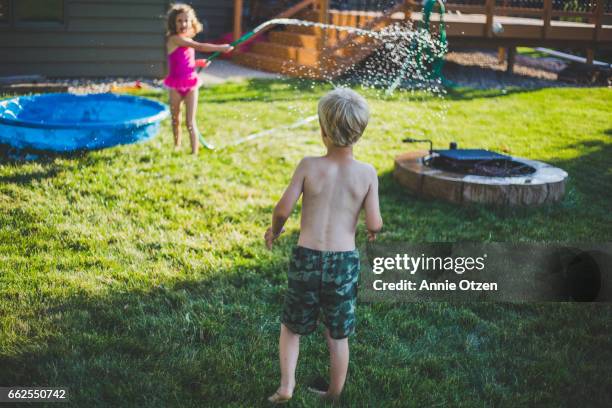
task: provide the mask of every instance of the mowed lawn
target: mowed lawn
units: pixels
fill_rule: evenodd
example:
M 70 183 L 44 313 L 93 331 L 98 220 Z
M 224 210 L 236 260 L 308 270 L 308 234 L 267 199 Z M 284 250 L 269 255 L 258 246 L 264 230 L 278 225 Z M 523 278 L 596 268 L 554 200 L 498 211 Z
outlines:
M 152 141 L 74 156 L 45 157 L 29 162 L 0 161 L 0 386 L 44 386 L 69 387 L 72 406 L 149 406 L 263 406 L 278 383 L 277 340 L 289 250 L 297 242 L 298 222 L 297 210 L 278 246 L 271 253 L 264 248 L 262 237 L 274 207 L 301 156 L 322 154 L 317 121 L 230 148 L 190 156 L 186 133 L 182 152 L 174 152 L 168 120 L 159 136 Z M 493 91 L 454 90 L 444 100 L 406 92 L 382 99 L 375 91 L 363 91 L 371 103 L 372 121 L 355 151 L 357 158 L 374 164 L 379 173 L 381 205 L 385 226 L 380 241 L 600 242 L 612 239 L 612 91 L 607 89 L 548 89 Z M 415 304 L 361 304 L 358 308 L 358 329 L 351 342 L 349 377 L 341 404 L 348 406 L 552 406 L 610 406 L 612 402 L 612 307 L 602 304 L 419 303 Z M 532 209 L 499 209 L 477 206 L 463 207 L 415 198 L 398 187 L 391 176 L 394 155 L 416 147 L 400 143 L 405 136 L 432 138 L 438 148 L 456 140 L 460 146 L 489 148 L 558 165 L 570 173 L 566 197 L 559 205 Z M 220 145 L 315 114 L 317 99 L 330 87 L 296 82 L 256 81 L 207 88 L 200 99 L 199 124 L 205 136 Z M 327 352 L 320 332 L 302 340 L 296 395 L 290 406 L 318 406 L 318 402 L 304 389 L 309 380 L 327 375 Z M 144 96 L 165 100 L 165 94 L 142 92 Z M 361 225 L 358 240 L 362 245 L 366 236 Z

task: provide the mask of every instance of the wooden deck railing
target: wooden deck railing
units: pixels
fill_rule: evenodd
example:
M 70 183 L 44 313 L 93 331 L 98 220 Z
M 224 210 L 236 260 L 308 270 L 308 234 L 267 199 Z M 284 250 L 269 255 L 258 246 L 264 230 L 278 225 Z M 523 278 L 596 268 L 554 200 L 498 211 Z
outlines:
M 448 0 L 446 4 L 446 9 L 451 12 L 460 12 L 466 14 L 480 14 L 486 16 L 486 20 L 484 36 L 488 38 L 493 38 L 493 16 L 505 16 L 535 18 L 543 21 L 541 38 L 546 40 L 553 21 L 559 19 L 579 19 L 586 23 L 593 25 L 593 41 L 597 41 L 601 34 L 602 26 L 606 24 L 612 24 L 612 5 L 610 0 L 597 0 L 579 3 L 582 7 L 573 10 L 569 9 L 562 10 L 558 8 L 559 3 L 552 0 L 533 1 L 534 7 L 512 6 L 513 1 L 486 0 L 472 1 Z
M 560 18 L 578 18 L 595 25 L 595 36 L 603 24 L 612 24 L 612 5 L 610 0 L 579 1 L 579 7 L 573 10 L 567 9 L 559 9 L 553 0 L 533 1 L 534 7 L 525 7 L 524 2 L 520 2 L 521 6 L 514 6 L 512 0 L 505 1 L 495 0 L 447 0 L 446 5 L 446 10 L 470 14 L 485 14 L 487 21 L 487 36 L 491 36 L 493 16 L 510 16 L 540 18 L 544 23 L 544 33 L 549 28 L 553 19 Z M 305 8 L 312 6 L 319 12 L 319 21 L 323 23 L 328 22 L 331 0 L 303 0 L 273 18 L 285 18 L 293 16 Z M 242 33 L 242 14 L 244 6 L 244 0 L 234 0 L 234 37 L 238 38 Z M 405 3 L 414 4 L 414 0 L 404 0 Z
M 490 0 L 483 0 L 474 2 L 456 1 L 450 0 L 446 2 L 446 10 L 472 14 L 480 14 L 504 16 L 531 17 L 539 17 L 550 22 L 551 18 L 582 18 L 588 20 L 592 23 L 600 23 L 600 25 L 605 21 L 612 21 L 612 6 L 605 4 L 610 0 L 595 0 L 590 2 L 586 2 L 582 10 L 563 10 L 555 8 L 555 3 L 551 0 L 543 0 L 538 2 L 534 2 L 534 7 L 512 6 L 513 1 L 502 2 L 502 5 L 496 4 L 500 1 Z M 538 6 L 542 3 L 542 7 Z
M 612 0 L 578 0 L 571 2 L 556 0 L 449 0 L 445 2 L 446 11 L 477 15 L 466 17 L 464 22 L 460 16 L 454 18 L 458 21 L 453 21 L 456 41 L 472 44 L 476 43 L 508 48 L 511 52 L 516 45 L 537 45 L 552 46 L 570 41 L 575 45 L 587 50 L 588 60 L 592 61 L 594 51 L 602 45 L 609 47 L 611 39 L 609 24 L 612 24 Z M 354 4 L 359 5 L 367 4 L 364 8 L 368 11 L 360 14 L 368 14 L 376 4 L 385 4 L 382 17 L 399 6 L 409 6 L 403 9 L 416 11 L 420 7 L 415 0 L 390 0 L 385 2 L 337 0 L 283 0 L 287 9 L 271 18 L 290 18 L 307 9 L 311 10 L 309 18 L 327 24 L 335 13 L 359 14 L 344 9 Z M 345 38 L 330 38 L 327 30 L 320 30 L 318 42 L 324 51 L 321 55 L 326 56 L 335 52 L 337 48 L 345 45 Z M 249 0 L 234 0 L 234 37 L 239 38 L 242 33 L 242 23 L 243 7 Z M 494 20 L 500 16 L 519 17 L 503 21 L 504 30 L 494 30 Z M 389 10 L 389 3 L 395 6 Z M 259 24 L 255 20 L 249 24 Z M 258 18 L 268 19 L 267 15 Z M 464 34 L 463 27 L 469 34 Z M 328 44 L 328 39 L 335 40 Z M 366 22 L 372 19 L 368 17 Z

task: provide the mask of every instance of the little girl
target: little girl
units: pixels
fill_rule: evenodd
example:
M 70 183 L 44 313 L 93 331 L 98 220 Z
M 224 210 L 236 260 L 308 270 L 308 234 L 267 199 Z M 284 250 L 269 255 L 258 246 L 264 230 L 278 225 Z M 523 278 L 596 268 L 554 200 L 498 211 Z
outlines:
M 206 52 L 230 52 L 233 48 L 230 44 L 217 45 L 196 42 L 192 38 L 198 33 L 202 31 L 202 25 L 198 20 L 192 7 L 185 4 L 173 4 L 167 14 L 167 50 L 169 73 L 164 80 L 164 84 L 169 90 L 173 132 L 175 149 L 179 149 L 181 144 L 180 119 L 180 110 L 181 104 L 184 100 L 186 107 L 186 122 L 191 141 L 192 153 L 197 154 L 199 147 L 198 138 L 199 134 L 196 124 L 196 115 L 198 100 L 198 89 L 201 83 L 196 71 L 195 51 Z M 202 137 L 205 147 L 212 149 L 211 145 L 207 144 Z

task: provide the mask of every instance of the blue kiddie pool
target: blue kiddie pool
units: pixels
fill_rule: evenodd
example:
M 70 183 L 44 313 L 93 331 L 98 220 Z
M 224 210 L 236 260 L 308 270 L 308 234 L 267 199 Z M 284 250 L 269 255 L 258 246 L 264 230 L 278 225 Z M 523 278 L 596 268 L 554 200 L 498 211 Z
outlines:
M 6 144 L 18 149 L 29 149 L 58 152 L 98 149 L 148 140 L 159 132 L 160 122 L 168 116 L 168 108 L 164 104 L 144 98 L 124 95 L 106 94 L 82 95 L 63 93 L 14 97 L 0 101 L 0 144 Z

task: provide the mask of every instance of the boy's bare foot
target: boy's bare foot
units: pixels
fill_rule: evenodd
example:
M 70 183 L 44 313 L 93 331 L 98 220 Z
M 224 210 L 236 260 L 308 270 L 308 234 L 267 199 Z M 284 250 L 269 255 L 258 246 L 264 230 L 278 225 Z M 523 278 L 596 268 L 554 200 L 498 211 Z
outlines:
M 268 401 L 274 404 L 280 404 L 287 403 L 292 397 L 292 393 L 287 392 L 286 390 L 282 390 L 280 387 L 274 394 L 269 397 L 268 396 Z

